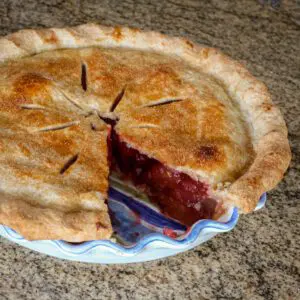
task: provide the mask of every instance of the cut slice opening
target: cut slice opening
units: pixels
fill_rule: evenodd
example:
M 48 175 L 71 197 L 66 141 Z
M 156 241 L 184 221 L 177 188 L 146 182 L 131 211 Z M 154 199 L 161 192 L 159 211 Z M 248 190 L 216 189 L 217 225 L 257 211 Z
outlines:
M 217 200 L 210 196 L 210 188 L 208 184 L 194 179 L 185 173 L 177 171 L 167 166 L 155 159 L 151 158 L 135 149 L 131 147 L 121 139 L 113 128 L 109 141 L 112 154 L 112 169 L 118 173 L 126 180 L 128 180 L 141 190 L 146 193 L 150 200 L 157 204 L 160 208 L 163 214 L 179 221 L 185 225 L 190 226 L 200 219 L 214 219 L 219 206 Z

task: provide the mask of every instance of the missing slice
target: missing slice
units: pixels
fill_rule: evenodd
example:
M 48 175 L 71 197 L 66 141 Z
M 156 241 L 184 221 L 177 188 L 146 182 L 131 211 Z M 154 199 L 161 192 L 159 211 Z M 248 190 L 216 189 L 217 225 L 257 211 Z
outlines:
M 175 170 L 148 156 L 129 146 L 126 142 L 122 141 L 119 135 L 113 129 L 110 142 L 113 156 L 113 166 L 114 170 L 120 172 L 125 179 L 130 181 L 149 196 L 150 200 L 159 205 L 163 213 L 172 218 L 176 219 L 185 225 L 190 226 L 200 219 L 213 219 L 217 217 L 221 208 L 216 199 L 210 196 L 210 189 L 208 184 L 204 182 L 198 181 L 186 174 Z

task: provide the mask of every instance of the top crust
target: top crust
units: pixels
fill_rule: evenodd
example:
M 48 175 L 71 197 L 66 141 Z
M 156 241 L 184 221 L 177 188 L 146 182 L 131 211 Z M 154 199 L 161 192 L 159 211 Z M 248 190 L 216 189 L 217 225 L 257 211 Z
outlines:
M 116 128 L 124 140 L 146 154 L 189 174 L 208 181 L 215 187 L 214 192 L 217 196 L 233 203 L 240 208 L 242 212 L 249 212 L 254 209 L 261 195 L 275 186 L 282 178 L 289 164 L 291 155 L 287 137 L 287 128 L 279 110 L 273 103 L 265 85 L 252 76 L 242 65 L 214 49 L 201 46 L 180 38 L 174 38 L 153 32 L 144 32 L 134 29 L 117 27 L 113 28 L 92 24 L 87 24 L 76 27 L 59 29 L 23 30 L 0 39 L 0 67 L 4 72 L 0 89 L 1 97 L 10 101 L 0 101 L 0 111 L 10 117 L 17 106 L 31 104 L 43 106 L 46 102 L 49 108 L 61 109 L 62 104 L 61 97 L 69 97 L 68 117 L 58 116 L 55 121 L 61 123 L 78 121 L 79 113 L 95 111 L 104 114 L 110 114 L 115 100 L 123 90 L 122 100 L 113 112 L 121 119 Z M 0 222 L 10 225 L 7 206 L 8 201 L 3 197 L 0 212 Z M 89 89 L 84 93 L 80 84 L 83 63 L 89 74 L 88 81 Z M 91 187 L 91 191 L 98 190 L 105 196 L 108 183 L 99 183 L 98 187 Z M 23 121 L 29 125 L 39 114 L 37 110 L 33 114 Z M 43 119 L 41 123 L 43 127 L 54 124 L 52 119 Z M 105 170 L 103 180 L 108 173 L 108 168 L 102 157 L 100 160 Z M 31 56 L 40 52 L 36 69 L 32 71 L 36 58 Z M 174 102 L 165 106 L 154 106 L 170 99 Z M 76 52 L 72 50 L 54 51 L 69 48 L 86 48 Z M 223 138 L 218 144 L 214 139 L 215 135 Z M 166 150 L 162 145 L 164 140 L 169 140 Z M 32 235 L 28 238 L 41 238 L 42 234 Z M 130 50 L 138 50 L 140 54 L 129 54 Z M 26 205 L 36 205 L 30 200 L 26 199 Z M 206 142 L 198 147 L 197 143 L 206 138 Z M 59 62 L 59 68 L 53 67 L 54 62 Z M 75 130 L 76 123 L 67 131 Z M 185 118 L 176 123 L 179 116 Z M 224 188 L 215 188 L 222 183 Z M 102 143 L 107 137 L 103 133 Z M 20 199 L 16 199 L 10 203 L 17 203 Z M 92 47 L 102 47 L 101 51 Z M 49 238 L 58 236 L 49 234 Z M 21 128 L 16 131 L 23 133 Z M 24 101 L 30 98 L 32 102 Z M 33 136 L 29 141 L 34 142 Z

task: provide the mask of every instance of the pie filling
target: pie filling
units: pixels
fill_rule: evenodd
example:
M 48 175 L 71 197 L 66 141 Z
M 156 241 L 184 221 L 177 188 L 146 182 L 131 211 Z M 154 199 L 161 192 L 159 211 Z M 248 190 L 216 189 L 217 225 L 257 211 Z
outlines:
M 112 152 L 112 168 L 116 171 L 120 172 L 124 179 L 129 180 L 136 186 L 147 194 L 151 201 L 157 204 L 165 215 L 175 219 L 188 226 L 192 225 L 197 221 L 201 219 L 213 219 L 218 206 L 218 202 L 209 195 L 209 186 L 203 182 L 195 180 L 186 174 L 172 169 L 163 164 L 155 159 L 151 158 L 135 149 L 131 148 L 126 142 L 122 141 L 114 129 L 112 129 L 109 141 L 109 147 Z

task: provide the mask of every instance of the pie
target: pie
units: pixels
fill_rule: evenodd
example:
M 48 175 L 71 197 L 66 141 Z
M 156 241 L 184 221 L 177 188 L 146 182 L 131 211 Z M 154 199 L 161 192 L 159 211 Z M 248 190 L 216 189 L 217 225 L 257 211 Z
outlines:
M 256 79 L 241 65 L 215 49 L 198 45 L 181 38 L 173 38 L 157 33 L 117 27 L 111 28 L 93 24 L 86 24 L 74 28 L 30 30 L 23 30 L 0 39 L 0 223 L 10 227 L 29 240 L 44 239 L 61 239 L 72 242 L 111 238 L 112 228 L 106 201 L 109 184 L 108 179 L 112 169 L 145 193 L 159 206 L 164 214 L 189 226 L 200 219 L 217 219 L 229 205 L 234 205 L 243 213 L 251 212 L 255 207 L 261 195 L 275 186 L 282 178 L 289 164 L 291 155 L 287 135 L 287 128 L 279 110 L 272 102 L 266 86 Z

